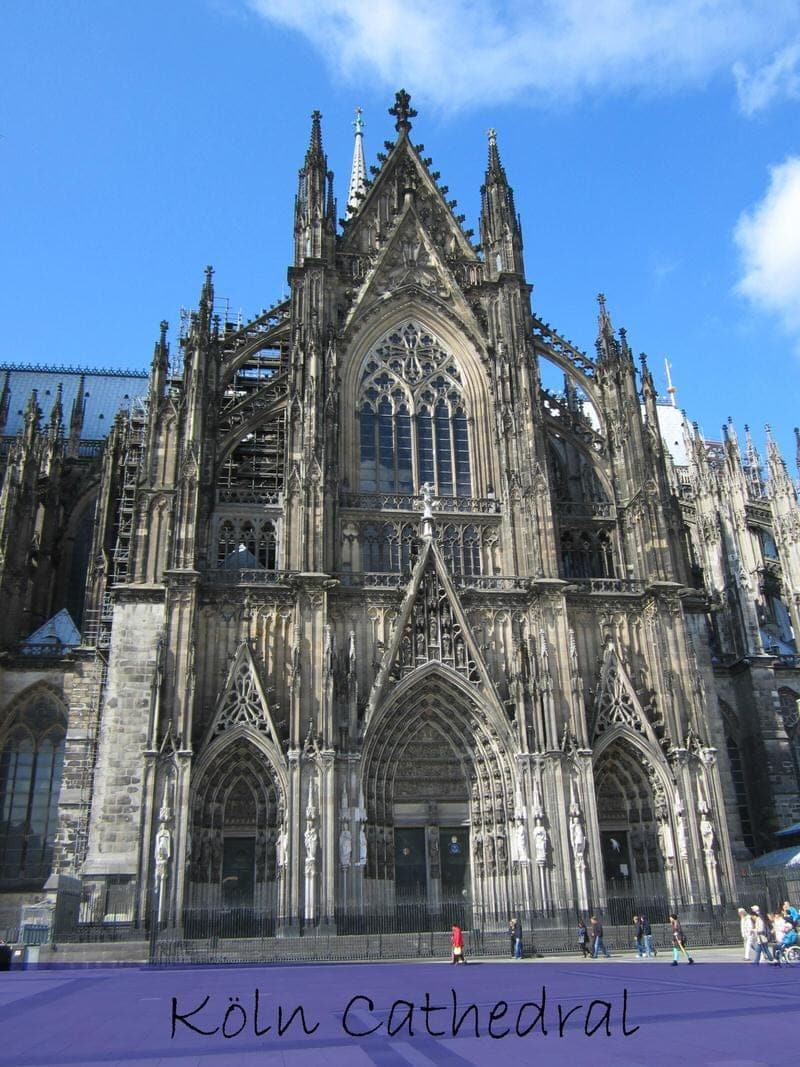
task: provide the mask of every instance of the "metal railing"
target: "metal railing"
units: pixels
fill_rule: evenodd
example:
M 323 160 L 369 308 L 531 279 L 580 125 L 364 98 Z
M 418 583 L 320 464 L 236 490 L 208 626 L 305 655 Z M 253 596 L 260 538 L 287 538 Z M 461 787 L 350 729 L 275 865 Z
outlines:
M 407 494 L 363 492 L 341 492 L 340 503 L 343 508 L 363 510 L 393 510 L 407 512 L 422 513 L 423 499 L 421 495 Z M 442 513 L 485 514 L 499 514 L 501 505 L 497 498 L 477 498 L 469 496 L 441 496 L 435 498 L 434 511 L 438 514 Z
M 575 587 L 576 591 L 603 594 L 642 594 L 645 589 L 645 580 L 635 579 L 609 578 L 588 578 L 568 579 L 570 586 Z

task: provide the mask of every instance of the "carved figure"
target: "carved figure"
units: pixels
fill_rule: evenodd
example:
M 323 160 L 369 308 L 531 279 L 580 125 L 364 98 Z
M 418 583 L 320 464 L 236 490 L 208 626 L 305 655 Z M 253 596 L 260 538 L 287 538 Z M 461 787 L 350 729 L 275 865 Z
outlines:
M 570 820 L 570 835 L 574 858 L 578 862 L 583 862 L 585 857 L 586 838 L 584 829 L 581 820 L 579 816 L 572 816 Z
M 367 837 L 364 825 L 362 823 L 359 833 L 359 854 L 358 865 L 363 866 L 367 863 Z
M 421 492 L 423 504 L 423 519 L 431 520 L 434 518 L 433 507 L 433 486 L 428 482 L 424 482 L 421 488 Z
M 700 830 L 704 851 L 709 854 L 713 852 L 715 844 L 715 833 L 713 825 L 707 815 L 704 815 L 700 823 Z
M 286 867 L 288 860 L 288 833 L 284 824 L 279 831 L 276 843 L 276 866 L 280 870 Z
M 345 825 L 342 828 L 339 839 L 339 855 L 341 868 L 349 868 L 351 864 L 352 846 L 352 835 L 349 827 Z
M 305 857 L 305 865 L 307 873 L 314 870 L 316 866 L 316 858 L 318 846 L 318 832 L 314 823 L 310 821 L 308 821 L 304 835 L 304 840 L 306 856 Z
M 547 861 L 548 834 L 545 828 L 538 820 L 533 830 L 534 853 L 537 864 L 544 865 Z
M 171 857 L 171 834 L 168 828 L 162 823 L 159 828 L 156 838 L 155 850 L 156 872 L 157 879 L 161 880 L 166 876 L 168 864 Z
M 528 844 L 526 828 L 524 821 L 520 820 L 517 824 L 515 830 L 517 857 L 520 862 L 529 862 Z

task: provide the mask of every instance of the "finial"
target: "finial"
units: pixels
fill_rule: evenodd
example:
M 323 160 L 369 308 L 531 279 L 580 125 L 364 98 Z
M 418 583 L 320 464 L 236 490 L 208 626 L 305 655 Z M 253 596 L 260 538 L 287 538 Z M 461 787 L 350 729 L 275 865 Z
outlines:
M 401 89 L 395 95 L 395 103 L 388 113 L 396 118 L 395 128 L 400 133 L 408 133 L 411 128 L 411 123 L 409 120 L 417 115 L 417 111 L 410 106 L 410 95 L 405 89 Z
M 356 117 L 353 123 L 356 136 L 363 136 L 364 122 L 362 117 L 363 113 L 363 110 L 359 105 L 355 110 Z
M 362 108 L 356 107 L 356 117 L 353 124 L 355 130 L 354 147 L 351 173 L 345 217 L 349 219 L 356 213 L 366 189 L 366 171 L 363 148 L 363 135 L 364 123 L 362 117 Z
M 321 112 L 318 110 L 314 110 L 311 115 L 312 122 L 310 139 L 308 153 L 309 156 L 315 155 L 322 156 Z
M 166 345 L 166 341 L 167 333 L 169 325 L 167 320 L 161 320 L 160 325 L 160 335 L 159 342 L 162 347 Z
M 505 174 L 504 169 L 500 160 L 497 144 L 497 133 L 494 128 L 490 128 L 487 132 L 488 140 L 488 173 L 497 175 L 504 178 Z

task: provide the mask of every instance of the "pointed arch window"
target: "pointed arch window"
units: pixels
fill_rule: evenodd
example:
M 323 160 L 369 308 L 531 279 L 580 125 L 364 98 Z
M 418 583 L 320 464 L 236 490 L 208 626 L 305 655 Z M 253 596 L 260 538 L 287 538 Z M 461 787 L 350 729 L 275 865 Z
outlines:
M 0 882 L 21 884 L 42 881 L 50 872 L 57 821 L 57 810 L 64 754 L 65 720 L 62 709 L 52 697 L 39 695 L 32 703 L 23 707 L 13 716 L 4 733 L 0 733 Z
M 358 405 L 360 424 L 360 490 L 367 492 L 418 493 L 425 482 L 431 483 L 438 496 L 472 495 L 469 422 L 460 370 L 452 357 L 435 337 L 418 324 L 410 322 L 386 335 L 371 351 L 362 376 Z

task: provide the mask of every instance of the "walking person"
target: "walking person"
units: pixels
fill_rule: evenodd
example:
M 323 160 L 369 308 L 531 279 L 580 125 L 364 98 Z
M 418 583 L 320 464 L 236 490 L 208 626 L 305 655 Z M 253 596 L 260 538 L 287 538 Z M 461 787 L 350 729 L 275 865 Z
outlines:
M 601 951 L 606 958 L 610 958 L 610 954 L 603 940 L 603 928 L 597 917 L 593 916 L 590 920 L 590 928 L 592 943 L 592 957 L 595 959 L 599 958 Z
M 745 908 L 739 907 L 738 912 L 740 920 L 740 931 L 744 948 L 744 962 L 752 962 L 751 958 L 754 948 L 755 935 L 752 915 L 747 912 Z
M 464 948 L 463 933 L 459 925 L 453 925 L 451 933 L 452 957 L 451 964 L 466 963 L 464 952 Z
M 656 955 L 656 951 L 654 947 L 652 931 L 651 925 L 646 916 L 642 915 L 639 918 L 642 928 L 643 934 L 643 939 L 646 955 L 649 958 Z
M 522 959 L 523 954 L 522 928 L 519 919 L 515 916 L 510 923 L 510 932 L 512 944 L 512 958 L 517 959 Z
M 675 913 L 669 915 L 671 926 L 671 930 L 673 946 L 673 957 L 672 966 L 677 966 L 679 961 L 681 952 L 685 955 L 688 963 L 693 964 L 694 960 L 687 950 L 687 942 L 679 919 Z
M 644 933 L 641 919 L 638 915 L 634 915 L 632 922 L 634 927 L 635 946 L 637 955 L 637 958 L 644 958 Z
M 580 918 L 578 921 L 578 932 L 577 930 L 578 944 L 582 951 L 582 959 L 591 958 L 591 953 L 589 944 L 590 940 L 589 932 L 584 921 Z
M 764 919 L 760 912 L 759 905 L 754 905 L 751 909 L 753 920 L 754 942 L 755 951 L 752 963 L 759 966 L 762 953 L 768 962 L 774 962 L 769 947 L 769 942 L 770 932 Z

